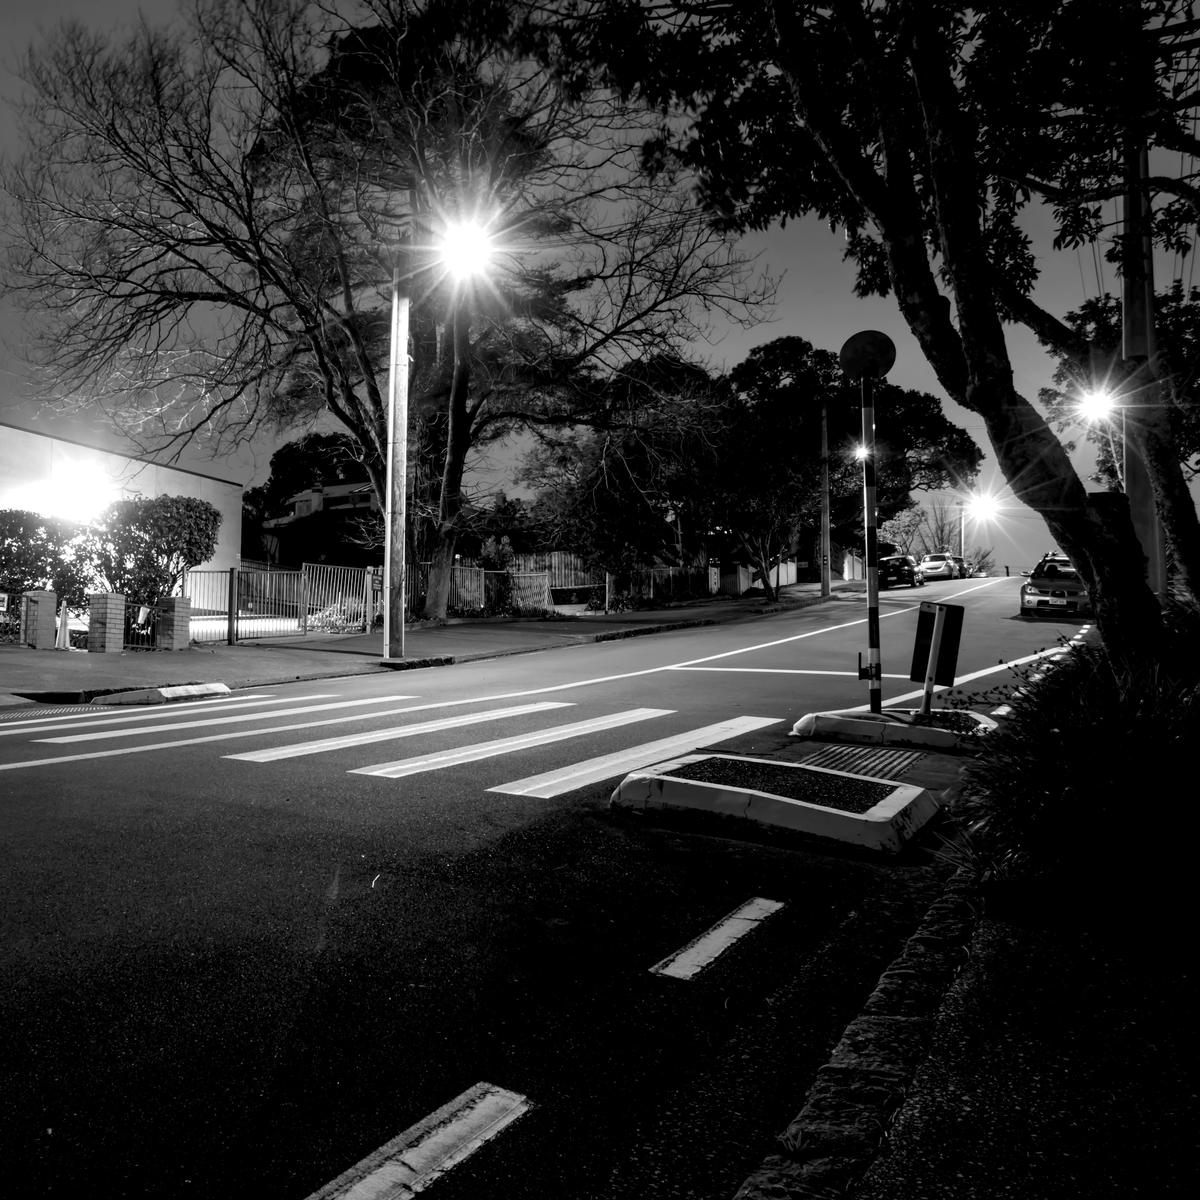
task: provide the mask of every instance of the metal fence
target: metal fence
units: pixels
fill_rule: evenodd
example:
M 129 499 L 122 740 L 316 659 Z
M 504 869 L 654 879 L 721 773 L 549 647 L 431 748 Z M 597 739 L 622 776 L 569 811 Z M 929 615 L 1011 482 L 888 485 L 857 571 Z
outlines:
M 0 643 L 15 644 L 20 642 L 21 622 L 21 612 L 24 599 L 21 594 L 0 592 Z
M 373 576 L 369 569 L 305 563 L 301 569 L 305 628 L 307 632 L 364 632 L 369 628 L 372 612 Z

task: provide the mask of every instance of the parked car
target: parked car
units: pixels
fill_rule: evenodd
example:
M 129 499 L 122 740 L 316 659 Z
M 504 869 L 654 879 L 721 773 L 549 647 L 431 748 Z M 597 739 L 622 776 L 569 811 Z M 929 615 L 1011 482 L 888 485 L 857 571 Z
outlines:
M 912 555 L 891 555 L 879 559 L 878 572 L 879 585 L 881 589 L 897 585 L 908 585 L 914 587 L 924 586 L 924 575 Z
M 945 553 L 931 553 L 923 556 L 919 567 L 925 579 L 956 579 L 959 575 L 959 570 L 953 556 Z
M 967 578 L 970 573 L 968 569 L 964 558 L 953 554 L 951 557 L 956 566 L 959 578 Z
M 1034 617 L 1047 614 L 1060 615 L 1092 615 L 1092 609 L 1089 596 L 1081 578 L 1067 556 L 1060 554 L 1047 554 L 1032 570 L 1020 572 L 1027 580 L 1021 585 L 1019 617 Z

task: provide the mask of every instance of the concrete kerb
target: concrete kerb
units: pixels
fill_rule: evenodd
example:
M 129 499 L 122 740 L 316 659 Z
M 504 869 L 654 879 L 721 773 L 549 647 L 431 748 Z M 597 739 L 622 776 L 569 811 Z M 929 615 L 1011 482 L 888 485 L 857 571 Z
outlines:
M 117 691 L 95 696 L 89 703 L 101 705 L 156 704 L 230 694 L 232 689 L 225 683 L 201 683 Z
M 980 914 L 975 874 L 964 867 L 957 872 L 931 907 L 897 959 L 884 972 L 859 1016 L 847 1026 L 827 1063 L 819 1071 L 800 1112 L 780 1137 L 782 1152 L 767 1156 L 759 1168 L 744 1181 L 732 1200 L 822 1200 L 846 1193 L 864 1174 L 881 1151 L 891 1117 L 900 1106 L 927 1051 L 938 1012 L 964 960 Z

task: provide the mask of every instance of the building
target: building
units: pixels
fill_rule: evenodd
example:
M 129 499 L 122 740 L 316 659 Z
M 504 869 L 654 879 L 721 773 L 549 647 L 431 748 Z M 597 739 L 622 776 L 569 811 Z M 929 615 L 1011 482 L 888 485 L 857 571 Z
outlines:
M 114 501 L 139 497 L 182 496 L 207 500 L 221 513 L 222 518 L 215 555 L 202 568 L 223 569 L 240 565 L 242 485 L 238 482 L 113 451 L 75 439 L 45 433 L 0 421 L 0 509 L 19 509 L 81 522 L 93 519 Z

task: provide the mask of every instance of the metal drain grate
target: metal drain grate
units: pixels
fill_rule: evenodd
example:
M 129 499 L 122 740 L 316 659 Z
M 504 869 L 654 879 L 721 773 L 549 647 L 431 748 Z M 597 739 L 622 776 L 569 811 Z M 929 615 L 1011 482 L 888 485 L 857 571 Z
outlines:
M 921 751 L 888 749 L 866 746 L 830 746 L 824 748 L 811 757 L 803 760 L 802 765 L 841 771 L 882 779 L 892 779 L 902 774 L 924 755 Z

